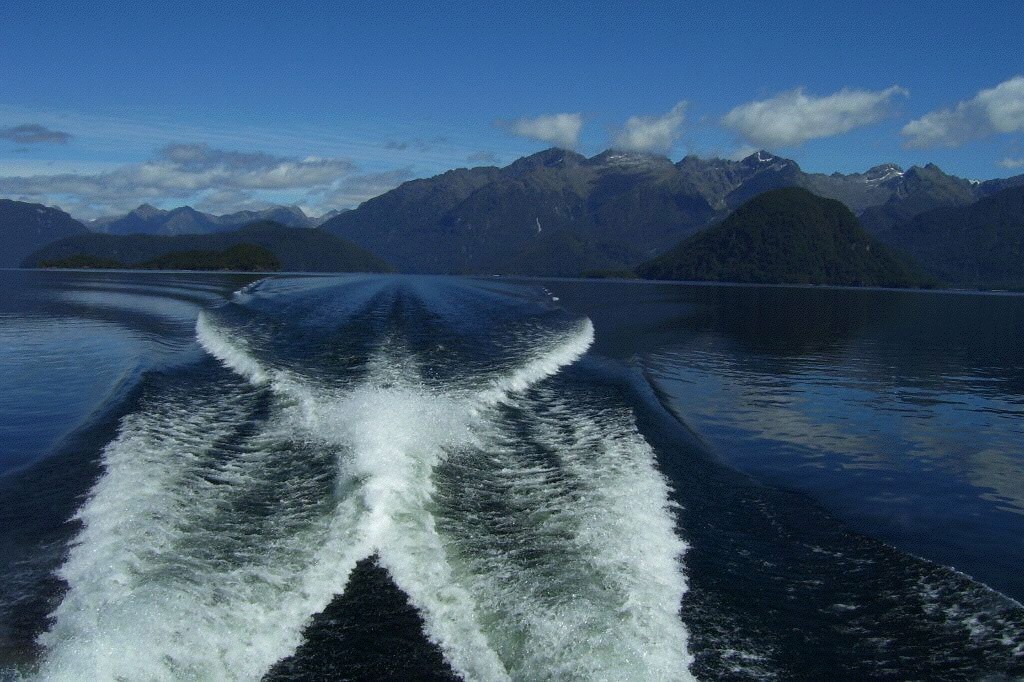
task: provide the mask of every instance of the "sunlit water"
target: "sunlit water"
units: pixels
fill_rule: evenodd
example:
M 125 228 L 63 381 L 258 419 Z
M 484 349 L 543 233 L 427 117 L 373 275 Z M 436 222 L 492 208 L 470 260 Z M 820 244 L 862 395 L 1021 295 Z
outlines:
M 1022 547 L 1020 420 L 1022 299 L 939 294 L 366 276 L 276 278 L 261 282 L 225 275 L 5 273 L 0 366 L 5 367 L 0 490 L 0 677 L 39 679 L 729 679 L 957 679 L 1024 674 L 1024 608 L 988 585 L 1019 597 L 1013 562 Z

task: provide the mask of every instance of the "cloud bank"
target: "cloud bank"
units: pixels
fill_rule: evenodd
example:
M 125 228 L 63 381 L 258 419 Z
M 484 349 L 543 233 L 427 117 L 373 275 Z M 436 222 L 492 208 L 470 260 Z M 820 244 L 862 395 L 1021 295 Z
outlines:
M 998 134 L 1024 131 L 1024 76 L 1017 76 L 988 89 L 979 91 L 974 98 L 957 103 L 954 107 L 931 112 L 906 124 L 901 133 L 907 138 L 903 145 L 908 148 L 958 147 L 970 141 Z
M 687 105 L 686 101 L 680 101 L 665 115 L 654 117 L 634 116 L 629 118 L 621 129 L 614 135 L 612 146 L 618 150 L 651 153 L 668 153 L 678 139 L 684 122 Z
M 908 96 L 908 91 L 898 85 L 879 91 L 844 89 L 830 95 L 818 97 L 806 94 L 802 88 L 783 93 L 769 99 L 745 103 L 729 111 L 721 121 L 724 126 L 737 132 L 751 144 L 772 149 L 782 147 L 798 146 L 810 140 L 838 135 L 860 127 L 880 122 L 889 114 L 891 102 L 896 96 Z
M 352 175 L 345 178 L 334 184 L 320 195 L 317 202 L 321 208 L 350 207 L 380 195 L 396 187 L 415 176 L 410 168 L 402 168 L 387 171 Z
M 578 145 L 581 132 L 584 124 L 582 113 L 556 113 L 558 114 L 543 115 L 533 118 L 521 118 L 510 121 L 498 121 L 497 125 L 508 130 L 515 135 L 551 144 L 564 149 L 575 149 Z
M 15 126 L 0 128 L 0 139 L 22 144 L 39 144 L 43 143 L 60 144 L 66 144 L 73 136 L 69 133 L 50 129 L 38 124 L 23 124 Z
M 304 158 L 281 156 L 258 152 L 242 152 L 217 149 L 204 144 L 171 144 L 160 149 L 151 160 L 119 167 L 109 171 L 95 174 L 68 173 L 45 175 L 0 177 L 0 194 L 43 203 L 59 203 L 82 215 L 98 215 L 122 212 L 145 202 L 159 202 L 172 199 L 202 202 L 208 195 L 211 201 L 223 204 L 223 197 L 234 196 L 241 202 L 251 201 L 252 192 L 298 191 L 303 192 L 325 192 L 356 171 L 356 166 L 347 159 L 310 157 Z

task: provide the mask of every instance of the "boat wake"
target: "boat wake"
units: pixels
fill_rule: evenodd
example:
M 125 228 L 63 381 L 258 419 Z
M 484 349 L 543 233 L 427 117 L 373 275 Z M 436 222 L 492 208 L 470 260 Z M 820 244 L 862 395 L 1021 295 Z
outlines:
M 593 325 L 538 299 L 463 283 L 369 279 L 269 283 L 246 288 L 228 305 L 199 315 L 197 341 L 221 366 L 209 363 L 199 383 L 193 375 L 160 377 L 102 454 L 105 471 L 77 516 L 83 526 L 59 574 L 69 587 L 40 643 L 46 649 L 37 674 L 42 679 L 259 679 L 302 644 L 305 627 L 341 593 L 358 561 L 374 556 L 422 616 L 424 631 L 456 673 L 468 680 L 543 679 L 686 679 L 691 661 L 679 611 L 686 584 L 670 491 L 628 407 L 609 389 L 565 376 L 593 343 Z

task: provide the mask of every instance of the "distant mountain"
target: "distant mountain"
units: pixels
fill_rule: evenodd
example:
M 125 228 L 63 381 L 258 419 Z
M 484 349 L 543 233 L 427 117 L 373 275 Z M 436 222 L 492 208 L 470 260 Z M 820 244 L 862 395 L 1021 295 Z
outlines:
M 740 207 L 722 222 L 686 239 L 669 252 L 640 266 L 637 271 L 644 278 L 680 280 L 873 286 L 914 286 L 928 283 L 929 279 L 908 261 L 896 255 L 865 232 L 850 209 L 836 200 L 820 197 L 802 188 L 784 188 L 764 192 Z
M 985 195 L 981 184 L 948 175 L 932 163 L 922 167 L 913 167 L 901 176 L 900 182 L 894 184 L 892 194 L 884 203 L 866 208 L 860 215 L 864 227 L 874 233 L 884 232 L 897 223 L 929 210 L 942 207 L 952 207 L 969 205 Z
M 319 226 L 331 219 L 350 209 L 344 208 L 346 209 L 332 209 L 318 217 L 309 219 L 316 223 L 312 226 Z
M 63 211 L 37 204 L 4 199 L 0 199 L 0 267 L 17 267 L 26 256 L 35 250 L 58 239 L 72 235 L 86 233 L 86 227 Z
M 318 229 L 292 228 L 273 222 L 260 222 L 229 232 L 200 235 L 117 235 L 90 233 L 65 238 L 48 245 L 29 255 L 22 263 L 27 267 L 36 267 L 42 262 L 56 262 L 75 257 L 84 257 L 109 262 L 119 262 L 135 266 L 147 261 L 152 261 L 176 252 L 191 251 L 222 251 L 241 244 L 253 245 L 268 250 L 279 261 L 281 270 L 293 271 L 342 272 L 346 271 L 375 272 L 391 271 L 391 267 L 385 262 L 354 244 Z
M 249 223 L 270 220 L 289 227 L 313 227 L 315 222 L 296 206 L 279 206 L 257 211 L 246 210 L 218 216 L 201 212 L 187 206 L 166 210 L 144 204 L 123 216 L 92 221 L 89 226 L 94 231 L 109 234 L 143 234 L 160 235 L 205 234 L 234 230 Z
M 273 221 L 289 227 L 302 228 L 314 227 L 317 221 L 309 217 L 298 206 L 276 206 L 257 211 L 240 211 L 219 216 L 215 219 L 221 226 L 234 228 L 258 221 Z
M 725 217 L 729 212 L 763 192 L 786 187 L 802 187 L 818 195 L 841 201 L 855 213 L 865 215 L 865 229 L 886 233 L 894 223 L 935 207 L 966 205 L 1003 186 L 1024 185 L 1024 176 L 980 183 L 949 176 L 933 165 L 904 170 L 894 164 L 882 164 L 860 174 L 807 174 L 793 161 L 760 150 L 739 161 L 688 156 L 674 164 L 668 158 L 609 150 L 591 158 L 560 149 L 550 149 L 518 160 L 504 168 L 486 167 L 456 170 L 431 178 L 411 181 L 323 223 L 323 228 L 384 256 L 405 272 L 500 273 L 543 275 L 574 275 L 587 271 L 629 269 L 669 248 L 683 238 Z
M 89 226 L 95 231 L 114 235 L 137 234 L 168 235 L 210 233 L 223 230 L 215 216 L 205 214 L 187 206 L 169 210 L 158 209 L 148 204 L 144 204 L 122 217 L 104 221 L 95 221 Z
M 937 207 L 967 205 L 1004 188 L 1024 185 L 1024 175 L 982 182 L 972 181 L 948 175 L 932 163 L 922 167 L 915 166 L 906 171 L 896 164 L 889 163 L 876 166 L 863 173 L 843 174 L 806 173 L 793 161 L 761 150 L 740 161 L 686 157 L 676 165 L 697 185 L 716 209 L 731 210 L 764 191 L 785 187 L 802 187 L 818 195 L 840 201 L 861 218 L 862 225 L 870 232 L 885 230 L 896 222 Z
M 917 215 L 893 226 L 879 237 L 909 253 L 942 280 L 957 284 L 1024 288 L 1024 185 L 1004 189 L 967 206 L 937 208 Z

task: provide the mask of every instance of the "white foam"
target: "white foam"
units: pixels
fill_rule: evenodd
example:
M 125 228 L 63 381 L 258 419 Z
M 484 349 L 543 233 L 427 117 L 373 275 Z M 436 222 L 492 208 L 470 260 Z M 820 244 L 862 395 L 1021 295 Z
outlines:
M 271 378 L 269 374 L 245 347 L 244 341 L 239 339 L 230 340 L 215 327 L 209 319 L 205 311 L 200 311 L 196 321 L 196 336 L 198 341 L 207 352 L 228 367 L 256 385 L 266 384 Z
M 594 338 L 594 328 L 590 319 L 584 319 L 576 330 L 555 343 L 553 347 L 539 352 L 531 359 L 508 375 L 494 379 L 490 387 L 477 395 L 476 400 L 483 405 L 490 405 L 503 401 L 511 394 L 521 392 L 540 381 L 555 374 L 562 368 L 577 361 L 592 345 Z
M 318 385 L 258 359 L 242 339 L 220 328 L 208 314 L 199 315 L 196 337 L 207 351 L 254 386 L 273 392 L 272 419 L 239 450 L 210 461 L 207 450 L 246 418 L 244 392 L 204 402 L 191 397 L 129 417 L 103 456 L 107 470 L 80 514 L 84 526 L 61 573 L 71 589 L 54 614 L 54 627 L 40 639 L 47 651 L 40 672 L 42 679 L 259 679 L 278 660 L 294 652 L 311 617 L 342 592 L 356 562 L 374 554 L 423 616 L 426 635 L 439 646 L 454 670 L 467 680 L 682 678 L 689 662 L 678 606 L 685 584 L 678 562 L 683 546 L 674 533 L 665 484 L 653 465 L 652 454 L 630 423 L 608 433 L 593 419 L 548 414 L 537 422 L 538 433 L 572 424 L 569 441 L 551 440 L 563 458 L 557 474 L 573 485 L 569 490 L 546 486 L 546 472 L 507 466 L 507 474 L 568 532 L 567 556 L 601 582 L 552 603 L 544 598 L 545 585 L 457 554 L 461 539 L 438 527 L 436 473 L 451 453 L 486 452 L 495 445 L 494 405 L 507 404 L 585 353 L 594 339 L 589 319 L 474 395 L 444 394 L 421 384 L 412 356 L 395 341 L 384 343 L 363 384 L 346 391 Z M 279 534 L 247 533 L 218 525 L 234 496 L 266 484 L 269 470 L 320 456 L 335 458 L 336 499 L 280 501 Z M 235 541 L 229 562 L 208 554 L 203 542 Z M 287 450 L 292 442 L 307 444 L 312 450 Z M 563 556 L 549 556 L 555 571 Z
M 690 679 L 686 632 L 678 613 L 686 586 L 681 560 L 685 546 L 675 533 L 667 486 L 654 465 L 654 456 L 627 412 L 594 414 L 561 403 L 544 388 L 538 397 L 518 403 L 517 430 L 530 423 L 531 437 L 557 460 L 538 459 L 523 451 L 518 437 L 495 432 L 480 454 L 473 454 L 463 463 L 474 489 L 484 488 L 507 507 L 482 536 L 476 520 L 466 526 L 459 515 L 450 519 L 453 543 L 463 546 L 458 578 L 475 596 L 488 637 L 515 679 Z M 508 553 L 509 546 L 531 557 L 524 563 Z M 478 462 L 484 452 L 496 460 L 484 469 Z
M 254 555 L 236 563 L 210 556 L 201 542 L 235 540 L 230 529 L 221 532 L 206 523 L 224 511 L 225 496 L 237 487 L 212 483 L 204 476 L 214 474 L 244 487 L 253 483 L 271 450 L 253 449 L 219 468 L 202 461 L 217 440 L 229 436 L 244 416 L 238 404 L 242 397 L 220 394 L 212 401 L 185 395 L 125 419 L 118 437 L 104 451 L 105 472 L 78 516 L 84 525 L 60 574 L 70 589 L 54 613 L 54 626 L 39 639 L 46 649 L 38 677 L 47 680 L 118 679 L 259 679 L 274 662 L 294 650 L 309 615 L 323 609 L 363 552 L 353 549 L 343 510 L 290 539 L 285 547 L 268 548 L 250 547 Z

